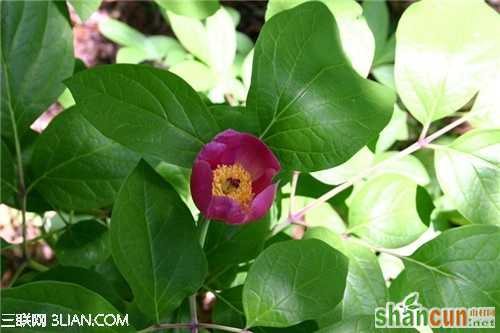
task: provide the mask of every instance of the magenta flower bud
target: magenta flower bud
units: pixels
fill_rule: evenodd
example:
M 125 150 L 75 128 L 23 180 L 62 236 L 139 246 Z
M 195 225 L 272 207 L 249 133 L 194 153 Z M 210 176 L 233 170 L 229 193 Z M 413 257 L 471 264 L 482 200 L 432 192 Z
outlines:
M 243 224 L 263 217 L 272 205 L 276 193 L 277 185 L 272 183 L 273 178 L 280 170 L 280 165 L 277 159 L 271 151 L 261 140 L 254 136 L 246 133 L 241 133 L 230 129 L 218 134 L 210 143 L 205 145 L 196 158 L 192 171 L 191 182 L 191 191 L 194 202 L 198 208 L 206 218 L 220 220 L 230 224 Z

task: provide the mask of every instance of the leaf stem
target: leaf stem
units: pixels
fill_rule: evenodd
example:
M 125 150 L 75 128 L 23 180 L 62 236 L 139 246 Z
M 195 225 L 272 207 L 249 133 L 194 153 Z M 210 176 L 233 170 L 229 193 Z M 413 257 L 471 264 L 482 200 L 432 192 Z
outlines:
M 289 216 L 291 217 L 295 207 L 295 197 L 298 180 L 298 178 L 300 174 L 298 171 L 293 171 L 291 185 L 290 201 L 289 212 Z
M 473 117 L 477 115 L 477 113 L 469 112 L 464 116 L 454 121 L 426 137 L 425 136 L 429 126 L 425 126 L 419 140 L 390 158 L 384 160 L 365 170 L 338 186 L 327 192 L 295 213 L 291 214 L 288 219 L 284 222 L 275 226 L 273 229 L 272 236 L 280 232 L 293 222 L 303 217 L 306 212 L 319 206 L 335 196 L 376 171 L 400 159 L 428 146 L 432 142 L 448 132 L 464 123 Z

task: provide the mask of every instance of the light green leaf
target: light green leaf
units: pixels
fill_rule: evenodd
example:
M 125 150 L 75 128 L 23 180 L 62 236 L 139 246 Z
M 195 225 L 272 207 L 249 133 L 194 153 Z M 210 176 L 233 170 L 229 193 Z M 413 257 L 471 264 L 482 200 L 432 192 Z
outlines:
M 317 318 L 340 302 L 345 286 L 345 281 L 347 274 L 347 259 L 340 253 L 321 241 L 313 239 L 306 240 L 278 242 L 268 247 L 261 253 L 249 271 L 243 292 L 243 302 L 244 310 L 247 320 L 247 327 L 259 326 L 282 327 L 292 326 L 303 321 Z
M 342 47 L 354 68 L 361 76 L 366 77 L 370 71 L 375 51 L 375 41 L 372 33 L 365 19 L 362 15 L 363 8 L 354 0 L 321 0 L 329 9 L 334 16 L 339 30 Z M 268 6 L 266 13 L 266 21 L 278 13 L 309 1 L 310 0 L 270 0 Z M 323 34 L 323 38 L 336 38 L 337 32 L 333 33 Z
M 376 144 L 376 153 L 380 153 L 390 148 L 396 141 L 401 140 L 407 140 L 409 136 L 408 126 L 407 121 L 407 113 L 403 111 L 395 104 L 393 114 L 390 121 L 384 129 L 380 132 L 379 137 Z
M 366 247 L 360 245 L 349 239 L 342 239 L 340 235 L 329 230 L 323 227 L 316 227 L 308 230 L 304 236 L 305 239 L 313 238 L 322 240 L 349 258 L 349 265 L 347 279 L 347 283 L 341 306 L 341 311 L 343 319 L 359 315 L 373 315 L 375 308 L 380 306 L 384 306 L 388 300 L 389 296 L 381 269 L 378 263 L 377 256 L 370 250 Z
M 123 64 L 137 64 L 141 63 L 149 59 L 147 52 L 141 48 L 135 47 L 122 47 L 117 51 L 116 58 L 116 63 Z
M 252 69 L 254 53 L 254 50 L 252 49 L 245 58 L 243 62 L 242 69 L 242 78 L 244 85 L 247 90 L 250 88 L 252 76 Z
M 166 56 L 173 51 L 183 50 L 182 46 L 180 45 L 178 41 L 171 37 L 165 36 L 150 36 L 145 39 L 143 48 L 145 49 L 148 54 L 149 59 L 154 60 L 158 60 Z
M 191 168 L 194 159 L 204 144 L 212 139 L 218 131 L 215 120 L 194 90 L 181 79 L 167 71 L 146 66 L 128 65 L 122 64 L 98 67 L 78 73 L 66 82 L 83 114 L 103 134 L 133 150 L 145 155 L 155 157 L 176 165 Z
M 118 44 L 125 46 L 137 48 L 141 49 L 145 42 L 146 37 L 141 33 L 122 22 L 111 18 L 104 20 L 99 23 L 99 30 L 105 37 Z
M 186 60 L 176 64 L 169 68 L 170 71 L 175 74 L 182 78 L 193 87 L 196 91 L 208 91 L 214 86 L 216 78 L 215 77 L 215 73 L 208 67 L 204 64 L 198 61 L 194 60 Z
M 71 4 L 82 21 L 86 21 L 95 11 L 97 11 L 101 3 L 101 0 L 68 0 L 70 4 Z
M 396 86 L 394 76 L 394 65 L 390 64 L 392 65 L 384 65 L 378 66 L 372 70 L 372 74 L 378 82 L 382 83 L 382 84 L 395 90 L 396 90 Z
M 207 271 L 206 259 L 197 237 L 193 219 L 190 212 L 173 188 L 167 183 L 145 162 L 141 161 L 122 186 L 113 210 L 110 233 L 111 237 L 112 254 L 118 268 L 131 287 L 135 301 L 143 313 L 158 323 L 165 315 L 179 306 L 183 300 L 201 287 Z
M 496 70 L 493 70 L 493 77 L 484 84 L 479 93 L 470 112 L 477 114 L 471 118 L 469 122 L 474 128 L 500 128 L 500 100 L 498 97 L 498 92 L 500 88 L 500 62 Z
M 349 217 L 349 231 L 357 235 L 375 245 L 390 248 L 397 248 L 408 244 L 417 239 L 426 229 L 418 214 L 416 203 L 417 184 L 407 177 L 393 174 L 379 176 L 371 179 L 364 184 L 355 192 L 350 206 Z
M 61 315 L 65 316 L 70 315 L 85 315 L 112 314 L 116 315 L 120 314 L 122 319 L 125 317 L 106 300 L 101 296 L 92 291 L 72 283 L 49 281 L 42 281 L 26 284 L 16 288 L 1 289 L 1 304 L 3 313 L 41 313 L 47 315 L 48 321 L 52 319 L 52 315 Z M 112 332 L 136 332 L 132 326 L 109 326 L 107 327 L 86 327 L 85 332 L 93 333 Z M 64 327 L 64 332 L 81 332 L 82 328 L 78 326 L 73 326 L 69 327 Z M 14 333 L 19 332 L 19 328 L 8 328 L 4 327 L 1 332 L 10 333 Z M 48 326 L 46 329 L 39 329 L 39 331 L 55 332 L 52 327 Z
M 435 154 L 435 167 L 440 186 L 448 198 L 465 217 L 473 223 L 486 224 L 500 224 L 500 129 L 491 129 L 489 130 L 477 130 L 469 132 L 460 137 L 448 146 L 439 146 Z
M 422 186 L 426 186 L 430 181 L 429 176 L 422 162 L 417 158 L 411 155 L 407 155 L 396 160 L 386 165 L 381 169 L 375 171 L 372 175 L 373 176 L 385 174 L 395 174 L 407 177 L 413 180 L 417 184 Z M 374 164 L 382 163 L 383 161 L 393 157 L 399 153 L 395 151 L 389 151 L 376 155 L 374 160 Z
M 236 31 L 230 14 L 222 7 L 214 14 L 206 19 L 206 33 L 209 56 L 209 62 L 210 66 L 218 75 L 222 77 L 230 75 L 230 70 L 235 58 L 236 50 Z
M 237 51 L 239 53 L 246 56 L 253 48 L 254 46 L 252 39 L 243 33 L 236 31 Z
M 32 171 L 34 178 L 31 187 L 41 193 L 44 197 L 54 208 L 77 211 L 102 208 L 112 205 L 123 180 L 137 163 L 139 156 L 131 151 L 104 136 L 98 131 L 80 114 L 78 105 L 65 111 L 54 119 L 37 139 L 34 147 L 32 161 Z
M 368 168 L 373 164 L 374 154 L 367 147 L 363 147 L 362 149 L 353 156 L 347 161 L 340 165 L 332 168 L 311 173 L 313 177 L 326 184 L 333 185 L 338 185 L 348 180 Z
M 204 24 L 198 19 L 177 15 L 173 12 L 167 11 L 167 16 L 171 27 L 175 35 L 184 48 L 196 57 L 208 65 L 210 62 L 210 56 L 207 33 Z
M 403 257 L 405 268 L 392 284 L 390 288 L 391 299 L 398 302 L 414 291 L 419 293 L 419 302 L 428 308 L 437 307 L 483 307 L 500 306 L 500 250 L 500 230 L 497 226 L 477 225 L 471 225 L 452 229 L 446 231 L 420 248 L 410 257 Z M 445 330 L 449 332 L 454 330 Z
M 58 261 L 61 265 L 88 268 L 104 262 L 111 255 L 108 232 L 108 228 L 101 223 L 95 220 L 85 220 L 69 226 L 67 230 L 61 235 L 56 244 L 55 249 Z
M 330 168 L 346 161 L 376 136 L 389 121 L 394 101 L 394 95 L 389 89 L 359 76 L 351 67 L 341 48 L 335 20 L 325 5 L 317 2 L 309 2 L 279 14 L 268 21 L 263 28 L 256 45 L 252 81 L 247 102 L 247 112 L 253 113 L 259 119 L 261 136 L 278 156 L 282 164 L 291 169 L 309 172 Z M 324 35 L 333 37 L 325 39 Z
M 64 90 L 62 81 L 72 75 L 74 64 L 72 30 L 66 16 L 53 1 L 1 1 L 1 69 L 0 73 L 1 89 L 1 135 L 8 145 L 13 146 L 14 127 L 20 140 L 29 130 L 30 125 L 51 105 Z
M 59 97 L 57 101 L 65 109 L 67 109 L 76 104 L 72 96 L 70 91 L 66 88 L 63 92 Z
M 493 70 L 492 64 L 500 57 L 500 44 L 497 33 L 500 29 L 498 14 L 483 1 L 457 0 L 425 0 L 412 4 L 403 14 L 398 24 L 395 69 L 395 76 L 398 92 L 405 105 L 414 117 L 422 123 L 426 124 L 450 115 L 466 104 L 484 86 L 484 80 Z
M 203 19 L 212 15 L 220 8 L 219 1 L 217 0 L 155 0 L 157 4 L 167 10 L 179 15 L 190 17 L 198 19 Z

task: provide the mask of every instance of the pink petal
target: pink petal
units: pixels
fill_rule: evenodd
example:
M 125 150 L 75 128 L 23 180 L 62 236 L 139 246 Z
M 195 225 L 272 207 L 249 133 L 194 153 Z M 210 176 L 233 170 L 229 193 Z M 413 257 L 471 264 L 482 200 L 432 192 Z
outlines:
M 192 171 L 190 183 L 191 193 L 194 202 L 198 209 L 205 215 L 208 209 L 210 202 L 212 199 L 212 183 L 213 177 L 212 170 L 209 163 L 203 160 L 197 160 L 194 165 Z
M 251 205 L 251 210 L 249 216 L 247 217 L 247 221 L 251 221 L 259 219 L 263 217 L 271 207 L 273 203 L 277 188 L 277 184 L 270 185 L 256 196 L 253 201 Z
M 220 196 L 213 196 L 206 215 L 205 216 L 210 219 L 220 220 L 230 224 L 240 224 L 245 222 L 246 215 L 243 211 L 239 203 L 228 197 Z

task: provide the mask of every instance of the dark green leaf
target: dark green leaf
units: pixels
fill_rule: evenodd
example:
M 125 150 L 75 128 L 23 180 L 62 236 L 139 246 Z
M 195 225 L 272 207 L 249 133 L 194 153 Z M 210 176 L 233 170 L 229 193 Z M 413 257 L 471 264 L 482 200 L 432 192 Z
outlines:
M 101 313 L 108 314 L 120 314 L 109 302 L 99 295 L 94 292 L 75 284 L 63 282 L 47 281 L 40 281 L 23 285 L 19 287 L 1 290 L 1 304 L 3 313 L 39 313 L 47 315 L 47 327 L 44 329 L 38 327 L 37 331 L 44 332 L 82 332 L 82 327 L 77 326 L 52 328 L 50 325 L 53 314 L 65 316 L 67 321 L 67 315 L 86 315 L 91 314 L 96 315 Z M 132 326 L 113 326 L 111 327 L 85 327 L 85 332 L 93 333 L 112 332 L 135 332 Z M 2 332 L 9 333 L 11 332 L 16 333 L 20 331 L 19 328 L 3 328 Z
M 16 172 L 16 166 L 15 161 L 9 150 L 9 148 L 2 139 L 1 144 L 1 159 L 0 190 L 0 202 L 5 203 L 12 205 L 17 201 L 18 184 L 18 180 Z
M 77 267 L 70 267 L 56 266 L 48 271 L 37 274 L 32 281 L 55 281 L 72 283 L 77 284 L 98 294 L 108 300 L 118 310 L 123 311 L 124 305 L 120 297 L 107 280 L 101 275 L 94 271 Z
M 386 1 L 363 1 L 363 14 L 375 38 L 375 50 L 374 63 L 376 64 L 380 58 L 380 57 L 386 46 L 389 29 L 389 12 Z
M 223 105 L 217 105 L 209 108 L 215 118 L 220 130 L 222 131 L 226 129 L 232 129 L 243 132 L 251 133 L 258 136 L 259 130 L 258 124 L 252 114 L 246 111 L 245 107 L 234 107 Z
M 111 240 L 113 256 L 117 266 L 131 287 L 135 300 L 141 311 L 157 322 L 165 315 L 179 306 L 184 298 L 192 294 L 201 287 L 207 271 L 206 259 L 197 238 L 193 219 L 190 212 L 173 188 L 167 183 L 145 162 L 141 161 L 122 186 L 113 210 L 111 225 Z
M 120 64 L 116 65 L 103 66 L 80 72 L 66 82 L 83 114 L 94 126 L 106 136 L 141 154 L 156 157 L 170 163 L 190 168 L 195 157 L 203 145 L 217 133 L 217 126 L 215 120 L 194 90 L 185 82 L 173 74 L 163 70 L 153 68 L 149 66 Z
M 358 75 L 343 52 L 335 19 L 325 5 L 317 2 L 309 2 L 278 14 L 268 21 L 262 30 L 256 45 L 251 85 L 248 98 L 248 109 L 258 120 L 261 135 L 266 143 L 272 148 L 286 168 L 304 171 L 315 171 L 329 168 L 347 160 L 375 137 L 383 129 L 390 119 L 395 96 L 389 89 Z
M 123 299 L 129 301 L 133 298 L 130 288 L 125 280 L 117 268 L 112 257 L 109 257 L 105 262 L 98 265 L 93 269 L 106 279 L 112 286 L 120 296 Z
M 217 301 L 214 308 L 213 317 L 214 322 L 235 327 L 243 327 L 245 323 L 245 319 L 243 315 L 242 292 L 242 286 L 238 286 L 230 289 L 225 290 L 219 294 L 217 294 Z M 312 321 L 306 321 L 294 326 L 283 328 L 258 327 L 252 328 L 252 332 L 257 333 L 309 333 L 317 329 L 317 324 Z M 223 331 L 216 330 L 217 333 L 223 333 Z
M 10 144 L 14 141 L 14 123 L 20 140 L 22 138 L 36 118 L 52 104 L 62 92 L 64 88 L 61 82 L 72 74 L 74 63 L 72 30 L 66 18 L 59 10 L 54 1 L 2 1 L 1 6 L 1 78 L 1 129 L 2 137 L 8 138 Z
M 108 228 L 101 223 L 95 220 L 85 220 L 69 226 L 67 230 L 63 233 L 56 244 L 55 251 L 60 264 L 66 266 L 73 266 L 87 268 L 104 262 L 111 254 L 109 242 Z
M 217 271 L 227 265 L 237 264 L 248 261 L 255 258 L 262 250 L 267 237 L 270 231 L 270 217 L 268 213 L 264 218 L 245 225 L 238 225 L 234 226 L 219 222 L 215 222 L 211 223 L 207 236 L 205 250 L 211 272 Z
M 435 207 L 432 198 L 426 189 L 422 186 L 418 186 L 416 194 L 416 206 L 418 214 L 422 222 L 427 226 L 429 226 L 431 219 L 431 215 Z
M 31 167 L 35 179 L 31 186 L 41 193 L 55 208 L 71 210 L 88 210 L 109 206 L 113 203 L 124 178 L 128 175 L 139 159 L 138 155 L 104 136 L 91 125 L 80 113 L 80 106 L 65 111 L 53 120 L 47 129 L 38 137 L 34 150 Z
M 500 253 L 500 228 L 496 226 L 482 225 L 470 225 L 445 231 L 441 235 L 422 246 L 410 257 L 403 257 L 405 268 L 392 284 L 390 288 L 391 299 L 398 302 L 413 292 L 419 293 L 419 303 L 429 308 L 436 307 L 463 307 L 500 306 Z
M 278 242 L 265 249 L 256 260 L 248 274 L 243 293 L 243 305 L 247 320 L 247 327 L 259 326 L 280 327 L 288 327 L 304 321 L 318 318 L 339 303 L 344 292 L 347 269 L 347 258 L 323 242 L 315 239 L 307 240 Z
M 364 247 L 349 239 L 342 239 L 341 236 L 323 227 L 316 227 L 308 230 L 304 236 L 306 239 L 313 238 L 322 240 L 349 258 L 349 271 L 347 277 L 347 283 L 341 306 L 341 310 L 342 320 L 352 316 L 373 314 L 375 309 L 380 306 L 383 307 L 388 300 L 389 296 L 377 257 L 372 251 Z

